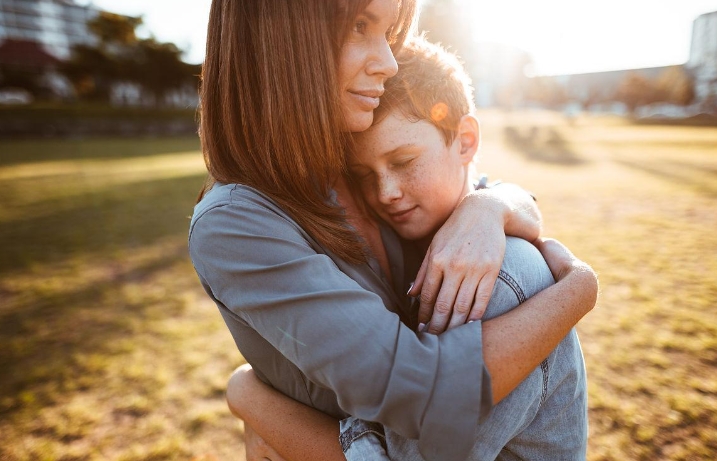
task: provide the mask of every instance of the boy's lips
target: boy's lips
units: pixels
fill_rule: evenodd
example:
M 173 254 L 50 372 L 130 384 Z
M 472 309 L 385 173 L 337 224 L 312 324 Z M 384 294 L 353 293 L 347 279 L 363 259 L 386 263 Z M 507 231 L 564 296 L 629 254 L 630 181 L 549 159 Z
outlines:
M 409 220 L 414 211 L 417 209 L 417 206 L 414 206 L 403 210 L 392 212 L 387 212 L 388 215 L 391 221 L 395 223 L 402 223 Z

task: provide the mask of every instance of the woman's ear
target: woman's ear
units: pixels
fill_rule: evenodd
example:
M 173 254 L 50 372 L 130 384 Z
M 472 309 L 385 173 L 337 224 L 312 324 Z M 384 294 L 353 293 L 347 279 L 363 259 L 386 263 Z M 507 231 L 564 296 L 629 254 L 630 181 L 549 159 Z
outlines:
M 460 119 L 458 130 L 458 138 L 460 142 L 460 155 L 465 165 L 471 162 L 479 147 L 480 143 L 480 129 L 478 120 L 474 116 L 467 114 Z

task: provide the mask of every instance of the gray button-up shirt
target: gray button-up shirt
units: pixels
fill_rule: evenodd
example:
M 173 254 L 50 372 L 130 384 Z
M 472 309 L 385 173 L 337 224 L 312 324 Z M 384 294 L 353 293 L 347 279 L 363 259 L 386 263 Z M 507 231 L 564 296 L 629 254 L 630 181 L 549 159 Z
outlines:
M 415 315 L 395 289 L 405 290 L 401 246 L 394 234 L 383 232 L 396 286 L 389 287 L 376 264 L 351 265 L 334 256 L 320 245 L 268 197 L 250 187 L 230 184 L 215 186 L 195 208 L 190 227 L 189 248 L 193 264 L 206 291 L 216 303 L 241 352 L 261 379 L 288 396 L 338 418 L 351 414 L 363 419 L 380 422 L 404 437 L 418 439 L 422 453 L 439 453 L 442 461 L 463 460 L 473 444 L 480 414 L 485 415 L 491 406 L 490 380 L 482 359 L 481 322 L 474 322 L 451 330 L 441 335 L 416 334 L 399 320 L 399 312 L 405 319 Z

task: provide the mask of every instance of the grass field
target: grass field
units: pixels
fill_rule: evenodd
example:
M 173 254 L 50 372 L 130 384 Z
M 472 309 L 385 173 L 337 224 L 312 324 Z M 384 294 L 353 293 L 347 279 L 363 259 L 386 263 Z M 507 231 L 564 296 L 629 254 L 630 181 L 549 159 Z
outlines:
M 0 460 L 242 460 L 241 425 L 228 414 L 222 396 L 228 373 L 242 361 L 216 309 L 201 290 L 186 253 L 186 231 L 195 195 L 203 179 L 203 165 L 195 139 L 36 141 L 0 142 L 0 424 Z M 717 185 L 717 128 L 634 126 L 620 119 L 580 117 L 569 123 L 557 114 L 482 112 L 483 146 L 479 168 L 494 177 L 519 183 L 536 194 L 546 220 L 545 234 L 562 240 L 598 270 L 602 282 L 599 307 L 579 324 L 590 380 L 590 460 L 709 460 L 717 458 Z

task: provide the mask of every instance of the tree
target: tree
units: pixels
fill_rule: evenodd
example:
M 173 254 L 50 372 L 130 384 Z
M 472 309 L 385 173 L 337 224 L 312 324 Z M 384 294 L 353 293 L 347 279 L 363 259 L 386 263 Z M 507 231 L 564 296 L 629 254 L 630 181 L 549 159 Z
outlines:
M 694 83 L 692 79 L 681 66 L 671 66 L 664 70 L 657 78 L 655 82 L 655 87 L 657 94 L 657 99 L 668 103 L 683 106 L 689 105 L 694 100 L 695 94 Z
M 141 85 L 153 94 L 156 104 L 161 104 L 168 92 L 196 82 L 197 67 L 184 63 L 181 59 L 181 51 L 173 43 L 161 43 L 152 38 L 141 40 L 137 43 L 136 50 L 132 57 L 132 61 L 126 64 L 132 69 L 128 69 L 131 76 L 131 80 Z
M 615 95 L 615 99 L 625 104 L 632 115 L 637 107 L 658 101 L 657 93 L 654 82 L 643 75 L 635 72 L 629 72 L 619 85 Z
M 71 59 L 61 65 L 60 70 L 72 84 L 78 97 L 81 99 L 104 102 L 108 102 L 112 83 L 118 79 L 120 64 L 115 57 L 97 48 L 85 45 L 77 45 L 73 47 Z
M 106 48 L 114 46 L 130 46 L 137 43 L 136 30 L 143 22 L 142 17 L 131 17 L 102 11 L 97 17 L 88 23 L 89 30 L 98 38 L 101 48 Z
M 62 66 L 61 70 L 74 86 L 77 94 L 81 99 L 109 102 L 113 85 L 122 82 L 137 84 L 153 95 L 154 104 L 161 104 L 170 91 L 192 85 L 196 85 L 199 69 L 182 61 L 181 56 L 182 52 L 172 43 L 162 43 L 153 38 L 139 40 L 136 35 L 136 28 L 142 24 L 142 19 L 103 12 L 87 25 L 97 38 L 97 46 L 78 45 L 74 47 L 71 59 Z

